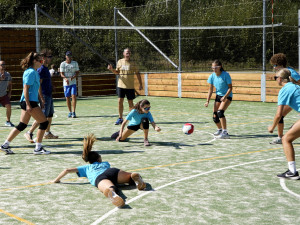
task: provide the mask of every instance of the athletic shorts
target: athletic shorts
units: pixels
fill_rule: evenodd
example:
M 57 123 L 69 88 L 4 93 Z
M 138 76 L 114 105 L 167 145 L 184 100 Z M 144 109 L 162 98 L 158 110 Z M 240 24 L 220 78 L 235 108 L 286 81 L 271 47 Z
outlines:
M 136 131 L 140 129 L 142 123 L 143 128 L 145 129 L 149 129 L 149 122 L 148 118 L 143 118 L 141 123 L 137 125 L 135 125 L 127 126 L 127 129 Z
M 77 95 L 77 88 L 75 83 L 74 85 L 66 86 L 64 86 L 64 93 L 65 97 L 71 97 L 71 95 Z
M 126 89 L 117 87 L 117 94 L 119 98 L 125 98 L 126 95 L 127 99 L 127 100 L 131 100 L 135 99 L 135 90 L 133 89 Z
M 44 108 L 42 110 L 46 118 L 50 118 L 53 117 L 54 111 L 53 99 L 52 96 L 49 96 L 43 95 L 45 101 L 44 106 Z
M 1 97 L 0 98 L 0 102 L 3 107 L 5 107 L 5 105 L 10 104 L 11 104 L 10 101 L 9 97 L 7 96 L 9 95 L 5 95 Z
M 223 96 L 216 95 L 215 102 L 221 102 L 221 99 Z M 232 101 L 232 97 L 227 97 L 228 100 Z
M 30 104 L 32 108 L 34 108 L 39 107 L 38 102 L 32 101 L 30 101 Z M 25 110 L 26 112 L 26 103 L 27 102 L 23 101 L 21 102 L 20 103 L 21 109 Z
M 120 170 L 121 169 L 113 168 L 109 168 L 97 177 L 95 182 L 95 186 L 98 187 L 98 185 L 102 180 L 107 179 L 111 181 L 114 185 L 115 186 L 117 186 L 118 182 L 117 183 L 118 178 L 118 174 Z

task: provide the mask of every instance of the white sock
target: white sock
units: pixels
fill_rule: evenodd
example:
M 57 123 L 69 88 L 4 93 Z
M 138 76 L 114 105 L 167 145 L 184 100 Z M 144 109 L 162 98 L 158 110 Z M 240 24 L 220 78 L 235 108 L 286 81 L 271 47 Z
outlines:
M 3 144 L 4 147 L 8 147 L 10 143 L 8 140 L 5 140 L 5 142 Z
M 289 161 L 288 163 L 288 167 L 291 172 L 294 173 L 296 172 L 296 168 L 295 161 Z
M 227 129 L 222 129 L 222 133 L 227 133 Z
M 40 143 L 36 142 L 36 149 L 40 149 L 42 147 L 42 143 Z
M 45 136 L 49 134 L 51 132 L 45 132 L 44 136 L 45 134 Z

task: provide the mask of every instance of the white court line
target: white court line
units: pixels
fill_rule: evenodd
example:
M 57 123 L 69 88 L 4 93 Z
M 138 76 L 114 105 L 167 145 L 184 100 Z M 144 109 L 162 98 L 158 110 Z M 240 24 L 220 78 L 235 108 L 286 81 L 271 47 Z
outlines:
M 212 173 L 224 170 L 247 165 L 262 162 L 268 161 L 276 159 L 281 159 L 284 157 L 275 157 L 277 158 L 273 158 L 267 159 L 254 161 L 252 162 L 244 163 L 236 165 L 226 167 L 213 170 L 197 174 L 187 177 L 182 178 L 178 180 L 165 184 L 154 189 L 152 190 L 154 191 L 146 191 L 139 195 L 133 198 L 126 202 L 126 204 L 128 204 L 138 199 L 161 189 L 179 182 L 191 179 L 199 176 L 206 175 L 210 173 Z M 105 219 L 107 218 L 115 212 L 119 210 L 120 209 L 116 207 L 108 212 L 91 224 L 92 225 L 96 225 L 100 223 Z
M 284 190 L 292 195 L 293 195 L 298 198 L 300 198 L 300 195 L 299 195 L 288 189 L 285 183 L 285 179 L 280 179 L 280 184 L 283 189 Z

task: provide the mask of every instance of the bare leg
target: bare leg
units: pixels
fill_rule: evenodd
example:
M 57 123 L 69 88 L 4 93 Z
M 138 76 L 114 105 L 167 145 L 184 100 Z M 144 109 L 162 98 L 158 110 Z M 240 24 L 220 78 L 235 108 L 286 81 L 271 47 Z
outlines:
M 119 114 L 119 118 L 123 118 L 123 108 L 124 98 L 119 98 L 118 101 L 118 106 Z
M 231 101 L 227 99 L 226 100 L 225 102 L 221 102 L 221 103 L 218 110 L 222 110 L 226 111 L 226 110 L 231 103 Z M 227 126 L 226 117 L 222 117 L 221 119 L 220 117 L 221 125 L 222 129 L 227 129 Z
M 72 112 L 71 107 L 71 102 L 70 97 L 66 97 L 66 101 L 69 112 Z
M 34 109 L 33 107 L 31 114 L 32 116 L 39 124 L 45 122 L 47 120 L 41 109 L 42 108 L 36 107 Z M 38 129 L 37 133 L 37 137 L 36 142 L 38 143 L 42 143 L 43 135 L 44 137 L 45 130 Z
M 76 108 L 77 98 L 76 100 L 76 95 L 72 95 L 72 104 L 73 112 L 75 112 Z
M 5 105 L 6 109 L 6 113 L 7 121 L 10 121 L 11 115 L 11 104 L 7 104 Z
M 47 117 L 48 122 L 49 122 L 48 126 L 46 130 L 46 132 L 50 132 L 50 128 L 52 123 L 52 117 Z
M 120 207 L 124 206 L 125 204 L 124 200 L 118 195 L 116 194 L 114 189 L 114 185 L 110 180 L 106 179 L 105 179 L 101 181 L 100 181 L 98 185 L 98 189 L 108 198 L 110 199 L 115 206 Z
M 278 133 L 278 137 L 282 138 L 283 136 L 284 127 L 284 123 L 278 123 L 277 127 Z M 285 105 L 283 109 L 283 112 L 282 113 L 284 117 L 291 111 L 292 111 L 292 108 L 286 105 Z
M 29 131 L 31 133 L 33 133 L 35 129 L 39 126 L 39 123 L 35 120 L 32 125 Z
M 220 102 L 216 102 L 215 100 L 214 105 L 214 107 L 213 112 L 217 112 L 218 109 L 220 105 Z M 215 123 L 218 128 L 219 129 L 223 128 L 222 127 L 220 122 L 216 123 Z M 214 115 L 213 115 L 214 117 L 216 116 Z
M 22 108 L 21 112 L 20 121 L 21 122 L 25 124 L 29 124 L 28 123 L 31 117 L 31 115 L 24 110 Z M 9 134 L 7 138 L 8 141 L 10 142 L 21 132 L 15 128 L 9 133 Z
M 133 108 L 134 106 L 133 101 L 134 100 L 128 100 L 129 108 L 129 113 Z
M 300 120 L 298 120 L 288 132 L 283 136 L 282 141 L 283 146 L 285 155 L 288 162 L 293 161 L 295 161 L 295 155 L 294 148 L 292 142 L 298 138 L 300 137 Z
M 120 140 L 122 141 L 129 137 L 131 135 L 136 131 L 132 130 L 126 128 L 123 132 L 122 135 L 121 139 Z

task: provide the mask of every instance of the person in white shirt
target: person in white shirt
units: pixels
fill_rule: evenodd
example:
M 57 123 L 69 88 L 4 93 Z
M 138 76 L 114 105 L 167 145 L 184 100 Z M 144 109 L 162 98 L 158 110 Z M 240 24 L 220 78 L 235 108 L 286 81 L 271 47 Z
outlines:
M 79 74 L 79 67 L 77 62 L 72 60 L 72 52 L 67 50 L 66 55 L 66 60 L 61 63 L 60 66 L 60 74 L 63 79 L 64 92 L 66 99 L 67 104 L 69 111 L 68 118 L 76 118 L 76 112 L 75 114 L 76 106 L 76 97 L 77 93 L 76 78 Z M 72 98 L 72 109 L 71 106 L 71 96 Z

